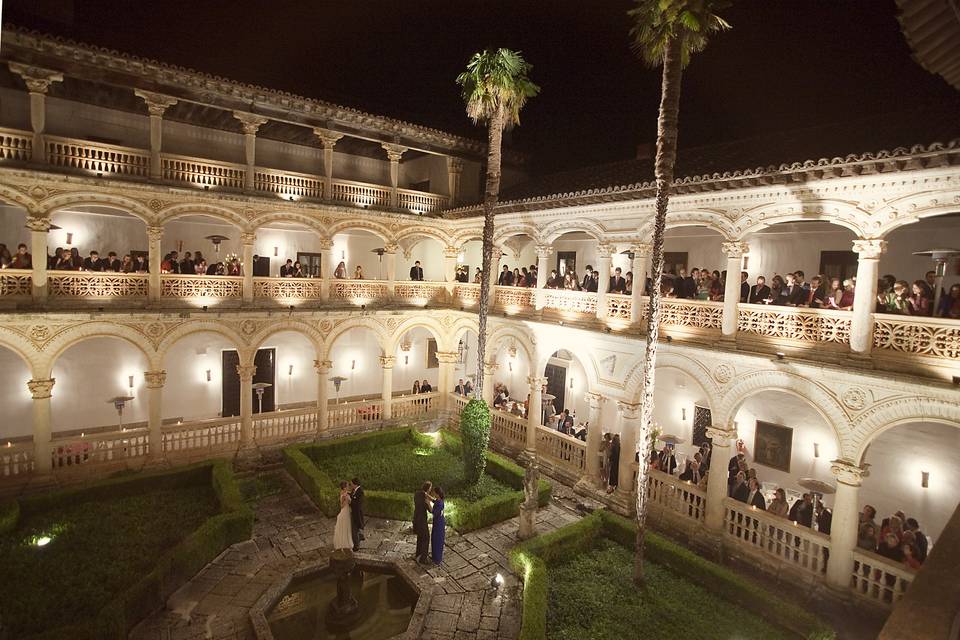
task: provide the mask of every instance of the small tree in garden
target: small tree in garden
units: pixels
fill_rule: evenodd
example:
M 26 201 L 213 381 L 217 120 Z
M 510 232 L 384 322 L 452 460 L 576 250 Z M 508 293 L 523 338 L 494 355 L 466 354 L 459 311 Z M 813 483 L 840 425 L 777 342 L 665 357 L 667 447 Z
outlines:
M 490 410 L 482 399 L 473 398 L 466 405 L 461 413 L 460 430 L 463 442 L 464 467 L 466 480 L 472 484 L 478 482 L 484 473 L 486 462 L 486 451 L 489 445 L 490 427 Z

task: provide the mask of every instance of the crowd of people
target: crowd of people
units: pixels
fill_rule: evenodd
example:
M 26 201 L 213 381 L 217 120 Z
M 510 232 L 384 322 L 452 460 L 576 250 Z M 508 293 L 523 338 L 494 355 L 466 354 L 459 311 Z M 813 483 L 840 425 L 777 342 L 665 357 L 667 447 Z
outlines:
M 928 538 L 920 529 L 918 521 L 914 518 L 906 516 L 903 511 L 898 511 L 887 517 L 878 525 L 876 521 L 877 509 L 871 505 L 865 505 L 859 516 L 858 547 L 878 554 L 894 561 L 902 562 L 912 569 L 919 569 L 926 559 L 929 546 Z

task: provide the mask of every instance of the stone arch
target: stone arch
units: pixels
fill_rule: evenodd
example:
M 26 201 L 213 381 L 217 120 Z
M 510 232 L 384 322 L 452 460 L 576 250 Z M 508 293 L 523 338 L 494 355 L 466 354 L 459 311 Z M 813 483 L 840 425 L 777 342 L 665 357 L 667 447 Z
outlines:
M 535 360 L 531 345 L 535 344 L 533 336 L 522 328 L 509 324 L 500 324 L 489 331 L 485 349 L 485 357 L 487 361 L 502 348 L 508 339 L 512 339 L 516 342 L 518 349 L 523 351 L 527 358 L 531 372 L 538 371 L 538 364 Z
M 870 444 L 884 432 L 899 425 L 914 422 L 933 422 L 960 428 L 960 403 L 950 402 L 936 398 L 912 396 L 889 400 L 875 405 L 860 415 L 852 432 L 850 439 L 855 451 L 849 459 L 861 464 Z
M 34 377 L 42 377 L 43 374 L 39 365 L 40 354 L 31 344 L 28 351 L 25 346 L 28 341 L 23 336 L 4 327 L 0 327 L 0 348 L 5 348 L 16 354 L 24 363 Z
M 396 241 L 408 240 L 408 245 L 412 247 L 426 239 L 431 239 L 439 242 L 444 246 L 450 246 L 454 245 L 455 241 L 453 237 L 439 229 L 423 225 L 416 225 L 414 226 L 404 227 L 395 236 Z
M 834 432 L 841 458 L 851 458 L 855 449 L 850 437 L 852 430 L 849 419 L 837 399 L 822 386 L 802 376 L 784 370 L 762 370 L 749 372 L 734 379 L 722 394 L 713 417 L 714 423 L 732 430 L 737 412 L 747 398 L 765 391 L 775 391 L 791 394 L 808 402 L 821 416 Z
M 313 345 L 316 359 L 320 359 L 324 352 L 324 338 L 322 333 L 313 325 L 306 321 L 290 319 L 269 323 L 261 330 L 249 337 L 249 342 L 251 349 L 254 353 L 273 335 L 284 332 L 292 332 L 304 335 Z
M 876 237 L 886 237 L 896 229 L 928 219 L 960 211 L 960 189 L 952 191 L 942 192 L 929 191 L 918 194 L 914 194 L 890 201 L 876 211 L 874 216 L 878 219 L 875 224 L 876 230 L 872 229 Z
M 673 369 L 683 373 L 693 380 L 703 393 L 707 404 L 712 413 L 718 409 L 716 399 L 721 396 L 721 391 L 707 366 L 702 362 L 686 355 L 669 351 L 658 351 L 656 369 Z M 631 403 L 638 403 L 642 401 L 643 385 L 643 361 L 641 357 L 628 375 L 624 384 L 625 394 Z M 709 381 L 705 387 L 703 380 Z
M 549 224 L 542 232 L 544 243 L 549 244 L 553 243 L 566 233 L 575 232 L 583 232 L 599 242 L 605 242 L 605 229 L 599 224 L 583 220 L 564 220 Z
M 223 323 L 203 319 L 189 321 L 179 325 L 174 329 L 163 336 L 157 347 L 157 352 L 161 363 L 172 346 L 182 338 L 195 333 L 207 332 L 221 335 L 234 345 L 240 355 L 241 362 L 251 355 L 249 344 L 241 335 Z
M 720 234 L 723 240 L 731 240 L 736 237 L 736 233 L 729 221 L 725 216 L 714 211 L 702 210 L 684 210 L 686 211 L 670 212 L 666 218 L 666 230 L 684 227 L 696 226 L 705 227 Z M 647 235 L 652 234 L 652 223 L 651 221 Z
M 152 209 L 133 199 L 118 195 L 92 192 L 76 192 L 56 196 L 42 202 L 47 217 L 59 211 L 72 206 L 106 206 L 120 209 L 148 225 L 154 224 L 156 215 Z
M 472 317 L 461 317 L 455 321 L 453 325 L 448 329 L 450 338 L 450 341 L 447 346 L 450 347 L 448 350 L 456 349 L 459 342 L 463 335 L 467 331 L 471 331 L 475 334 L 478 334 L 478 321 Z
M 9 204 L 22 207 L 27 211 L 28 215 L 34 214 L 42 209 L 33 198 L 26 195 L 18 188 L 6 184 L 0 183 L 0 200 Z M 46 195 L 46 190 L 41 187 L 34 187 L 36 197 L 40 198 Z
M 438 350 L 443 351 L 447 351 L 450 344 L 448 336 L 448 332 L 439 321 L 429 316 L 415 316 L 402 322 L 393 329 L 392 333 L 385 344 L 384 350 L 386 355 L 394 355 L 401 343 L 404 335 L 409 331 L 418 327 L 426 329 L 437 340 Z
M 88 339 L 103 337 L 120 339 L 133 345 L 144 357 L 151 369 L 157 368 L 161 363 L 160 353 L 149 346 L 149 340 L 141 333 L 132 328 L 122 324 L 102 321 L 90 321 L 73 325 L 53 338 L 44 348 L 45 355 L 42 360 L 38 362 L 38 373 L 44 377 L 49 377 L 55 363 L 64 352 L 71 347 Z
M 337 221 L 326 230 L 331 240 L 336 234 L 353 230 L 359 230 L 369 232 L 383 240 L 386 244 L 394 241 L 394 236 L 391 230 L 387 226 L 369 220 L 357 219 Z
M 235 226 L 242 231 L 248 231 L 250 226 L 247 220 L 234 210 L 225 207 L 203 203 L 190 203 L 186 204 L 177 204 L 162 210 L 156 224 L 164 225 L 178 218 L 195 215 L 212 217 Z
M 848 202 L 836 200 L 817 200 L 812 202 L 799 202 L 795 204 L 771 204 L 744 211 L 733 227 L 732 238 L 737 239 L 779 223 L 803 221 L 821 221 L 847 228 L 860 238 L 872 237 L 871 232 L 863 226 L 862 221 L 869 217 L 869 213 Z
M 275 222 L 285 222 L 299 224 L 316 233 L 321 240 L 328 241 L 330 238 L 325 229 L 315 218 L 300 213 L 292 212 L 277 211 L 258 216 L 249 222 L 249 227 L 254 233 L 266 225 Z
M 348 319 L 336 326 L 327 334 L 323 344 L 324 347 L 323 352 L 326 358 L 329 354 L 331 349 L 338 338 L 350 330 L 356 328 L 365 328 L 371 331 L 376 335 L 381 352 L 390 344 L 390 337 L 388 333 L 382 325 L 369 317 L 357 317 Z
M 514 236 L 521 235 L 527 235 L 535 244 L 544 244 L 543 237 L 538 228 L 532 224 L 528 223 L 516 223 L 509 224 L 495 231 L 494 240 L 494 244 L 498 246 L 503 246 L 505 241 Z M 470 232 L 473 237 L 462 240 L 464 242 L 474 239 L 482 240 L 482 230 Z

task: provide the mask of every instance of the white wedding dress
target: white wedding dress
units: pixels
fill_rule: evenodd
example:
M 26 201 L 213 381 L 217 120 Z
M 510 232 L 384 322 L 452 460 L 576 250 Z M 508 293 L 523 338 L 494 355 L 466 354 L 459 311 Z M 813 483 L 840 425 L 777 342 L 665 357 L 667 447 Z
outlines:
M 333 544 L 334 550 L 345 549 L 352 549 L 353 545 L 350 504 L 350 497 L 346 494 L 342 494 L 340 498 L 340 503 L 341 507 L 336 520 Z

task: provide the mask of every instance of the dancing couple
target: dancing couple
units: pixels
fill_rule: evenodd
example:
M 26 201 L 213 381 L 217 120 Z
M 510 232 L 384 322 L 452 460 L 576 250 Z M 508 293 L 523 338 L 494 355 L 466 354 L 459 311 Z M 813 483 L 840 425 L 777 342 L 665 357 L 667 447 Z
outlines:
M 422 564 L 428 563 L 428 552 L 432 546 L 431 556 L 433 563 L 438 565 L 442 562 L 445 539 L 444 492 L 440 486 L 434 487 L 430 481 L 426 481 L 414 495 L 413 529 L 417 536 L 415 559 Z M 433 518 L 432 534 L 428 525 L 427 512 L 432 512 Z
M 359 543 L 365 539 L 362 531 L 364 527 L 363 507 L 364 493 L 359 478 L 355 477 L 349 482 L 343 480 L 340 484 L 340 493 L 339 497 L 340 509 L 336 521 L 334 533 L 334 550 L 350 549 L 354 552 L 359 551 Z

